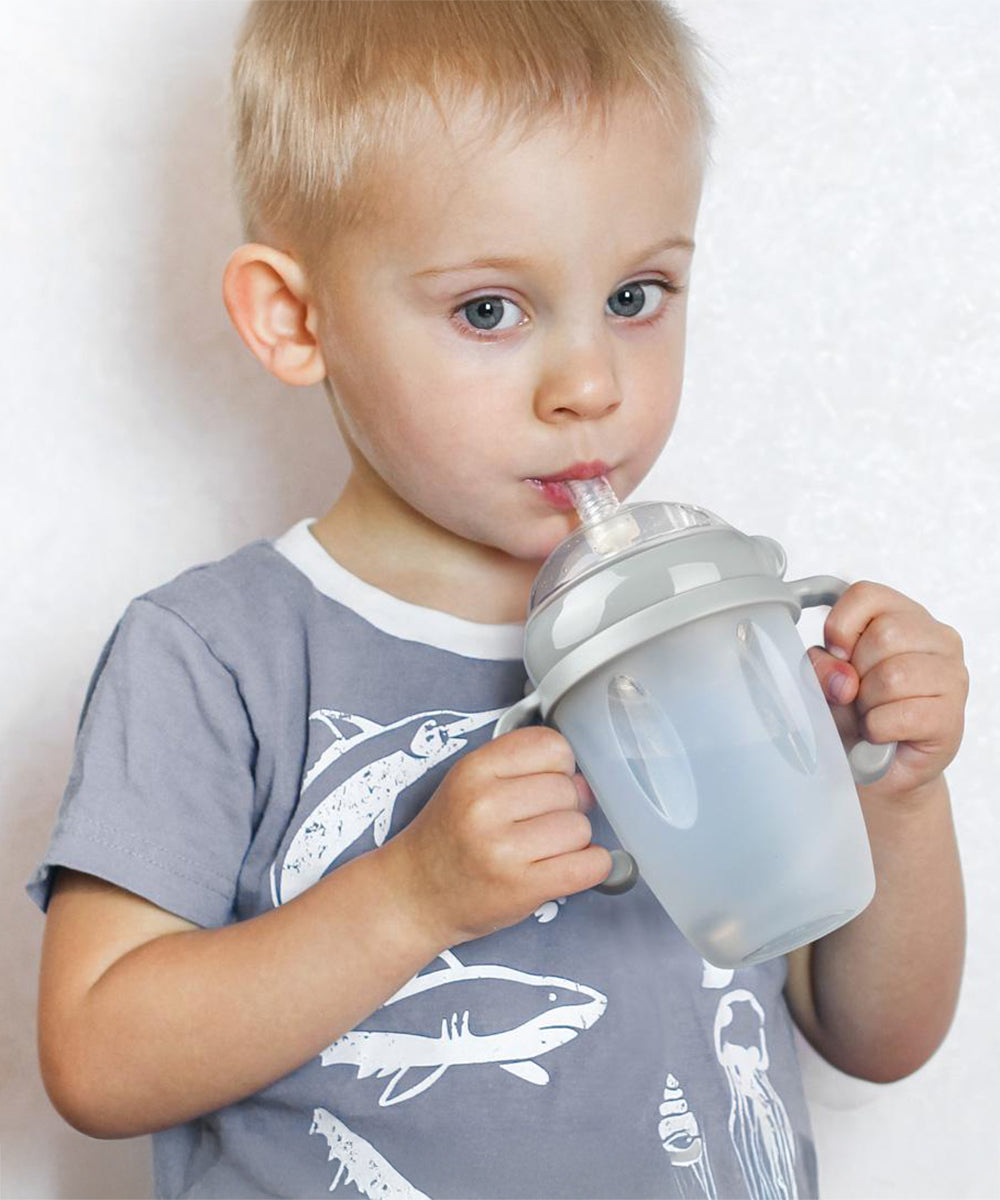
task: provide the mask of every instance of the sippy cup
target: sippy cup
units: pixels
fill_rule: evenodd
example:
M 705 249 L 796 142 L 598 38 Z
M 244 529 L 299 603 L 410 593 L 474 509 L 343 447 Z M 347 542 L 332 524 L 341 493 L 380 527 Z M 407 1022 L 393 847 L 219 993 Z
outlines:
M 619 503 L 606 479 L 569 482 L 582 524 L 552 551 L 533 582 L 523 640 L 529 693 L 499 718 L 493 737 L 539 719 L 562 732 L 623 849 L 611 852 L 616 865 L 598 891 L 624 892 L 641 876 L 687 940 L 713 965 L 731 969 L 774 958 L 828 933 L 860 914 L 874 896 L 874 867 L 855 784 L 875 782 L 889 770 L 897 745 L 860 742 L 846 752 L 796 624 L 803 607 L 833 604 L 849 585 L 829 575 L 784 582 L 786 557 L 779 543 L 767 537 L 746 535 L 703 508 L 674 502 Z

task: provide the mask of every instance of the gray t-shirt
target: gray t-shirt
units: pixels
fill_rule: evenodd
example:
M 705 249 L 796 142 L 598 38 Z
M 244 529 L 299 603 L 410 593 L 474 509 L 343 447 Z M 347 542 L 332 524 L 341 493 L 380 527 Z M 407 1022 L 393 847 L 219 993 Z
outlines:
M 686 941 L 642 882 L 624 896 L 591 891 L 551 900 L 519 924 L 444 952 L 360 1024 L 292 1073 L 240 1102 L 152 1136 L 157 1197 L 431 1197 L 435 1198 L 802 1197 L 818 1195 L 814 1146 L 783 989 L 784 958 L 733 972 L 710 967 Z M 521 625 L 484 625 L 402 601 L 349 574 L 322 549 L 304 518 L 277 540 L 258 539 L 219 561 L 196 566 L 130 602 L 99 657 L 83 706 L 72 769 L 47 852 L 27 888 L 44 911 L 55 864 L 93 873 L 205 928 L 248 919 L 292 898 L 329 871 L 385 842 L 414 818 L 461 754 L 486 743 L 501 712 L 525 694 Z M 600 809 L 591 811 L 594 838 L 612 849 L 619 844 Z

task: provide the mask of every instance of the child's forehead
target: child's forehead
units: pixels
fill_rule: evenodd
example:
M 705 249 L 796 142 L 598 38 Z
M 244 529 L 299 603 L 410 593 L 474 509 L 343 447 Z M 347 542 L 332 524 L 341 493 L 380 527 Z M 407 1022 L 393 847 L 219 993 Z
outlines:
M 673 128 L 655 113 L 622 105 L 603 128 L 592 122 L 553 120 L 526 133 L 514 125 L 496 135 L 463 114 L 443 128 L 439 122 L 427 121 L 410 143 L 411 152 L 381 166 L 379 234 L 416 254 L 451 252 L 464 244 L 474 254 L 482 250 L 484 241 L 525 240 L 532 231 L 543 240 L 563 228 L 605 237 L 609 220 L 662 227 L 665 221 L 692 230 L 701 188 L 701 159 L 695 133 L 683 127 Z
M 423 179 L 472 177 L 477 173 L 496 171 L 504 172 L 529 163 L 537 167 L 583 158 L 618 165 L 640 166 L 649 160 L 643 154 L 651 149 L 675 161 L 684 158 L 700 159 L 700 142 L 695 123 L 682 117 L 672 122 L 639 95 L 624 95 L 610 102 L 603 118 L 597 109 L 568 116 L 560 114 L 538 115 L 529 122 L 512 118 L 503 122 L 489 117 L 475 101 L 451 105 L 446 112 L 419 110 L 407 123 L 407 133 L 399 139 L 396 166 L 403 168 L 403 177 L 414 176 L 414 167 L 427 166 Z M 515 180 L 529 186 L 530 178 Z

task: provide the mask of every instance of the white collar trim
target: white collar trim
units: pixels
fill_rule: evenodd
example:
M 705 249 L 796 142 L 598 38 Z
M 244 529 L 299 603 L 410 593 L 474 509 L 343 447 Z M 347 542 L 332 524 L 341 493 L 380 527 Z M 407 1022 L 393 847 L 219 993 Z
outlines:
M 524 623 L 489 624 L 471 621 L 443 611 L 413 604 L 367 583 L 351 573 L 330 555 L 309 530 L 316 518 L 306 516 L 270 543 L 276 550 L 307 577 L 318 591 L 348 607 L 382 631 L 400 639 L 418 642 L 470 657 L 501 660 L 520 659 L 523 653 Z

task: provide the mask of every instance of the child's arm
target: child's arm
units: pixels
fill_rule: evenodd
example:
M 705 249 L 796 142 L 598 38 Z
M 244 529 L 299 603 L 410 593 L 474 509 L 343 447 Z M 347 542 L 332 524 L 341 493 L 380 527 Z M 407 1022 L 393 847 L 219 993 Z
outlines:
M 914 1072 L 928 1060 L 945 1037 L 955 1012 L 962 972 L 965 941 L 964 896 L 947 786 L 943 778 L 912 802 L 866 800 L 865 812 L 877 879 L 876 897 L 855 920 L 790 956 L 786 996 L 795 1021 L 817 1051 L 844 1072 L 876 1082 L 892 1082 Z
M 347 863 L 290 902 L 250 920 L 215 929 L 200 928 L 131 893 L 89 875 L 59 869 L 48 911 L 41 965 L 38 1026 L 41 1073 L 51 1101 L 66 1121 L 93 1137 L 127 1137 L 171 1126 L 249 1095 L 301 1065 L 375 1009 L 444 948 L 420 923 L 391 843 Z
M 222 928 L 202 929 L 94 876 L 60 869 L 48 909 L 39 990 L 39 1054 L 44 1084 L 55 1107 L 73 1126 L 94 1137 L 128 1137 L 169 1127 L 246 1097 L 296 1069 L 370 1014 L 445 948 L 521 921 L 546 900 L 580 891 L 606 878 L 611 864 L 607 849 L 590 845 L 590 824 L 584 812 L 593 803 L 566 740 L 552 729 L 531 727 L 514 731 L 462 756 L 418 815 L 394 838 L 332 871 L 296 898 L 273 910 Z

